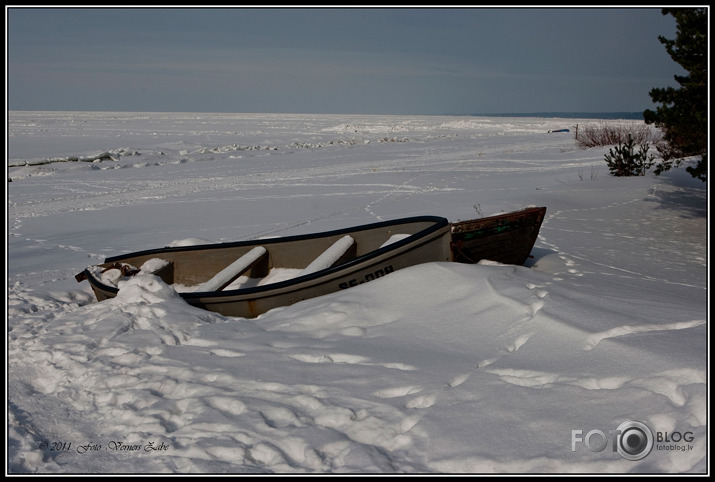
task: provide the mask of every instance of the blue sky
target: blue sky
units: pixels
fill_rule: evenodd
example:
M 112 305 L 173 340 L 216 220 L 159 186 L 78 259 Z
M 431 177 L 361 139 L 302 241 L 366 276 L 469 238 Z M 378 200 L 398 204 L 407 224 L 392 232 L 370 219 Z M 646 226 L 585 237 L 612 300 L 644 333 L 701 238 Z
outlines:
M 651 88 L 675 85 L 672 75 L 683 73 L 658 40 L 658 35 L 675 38 L 675 20 L 658 9 L 580 8 L 369 9 L 363 8 L 312 9 L 209 9 L 9 8 L 7 12 L 7 97 L 10 110 L 66 110 L 386 114 L 441 114 L 640 111 L 654 107 L 648 93 Z

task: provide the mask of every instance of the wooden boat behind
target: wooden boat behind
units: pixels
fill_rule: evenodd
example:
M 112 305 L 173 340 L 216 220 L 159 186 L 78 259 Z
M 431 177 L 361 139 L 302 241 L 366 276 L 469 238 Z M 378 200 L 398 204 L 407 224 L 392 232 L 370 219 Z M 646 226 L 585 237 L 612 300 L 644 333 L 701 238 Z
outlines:
M 547 208 L 537 207 L 515 212 L 451 224 L 452 249 L 453 261 L 464 263 L 476 263 L 483 259 L 495 261 L 505 264 L 511 264 L 522 265 L 527 260 L 538 237 L 539 231 Z
M 487 259 L 507 264 L 524 264 L 537 238 L 546 208 L 538 207 L 496 216 L 453 223 L 442 217 L 426 216 L 406 218 L 315 234 L 247 241 L 154 249 L 107 258 L 103 264 L 88 267 L 76 277 L 78 281 L 88 280 L 99 302 L 114 297 L 119 293 L 118 282 L 139 272 L 155 274 L 174 287 L 189 304 L 228 316 L 255 317 L 271 309 L 355 286 L 384 276 L 397 270 L 423 263 L 441 261 L 472 263 Z

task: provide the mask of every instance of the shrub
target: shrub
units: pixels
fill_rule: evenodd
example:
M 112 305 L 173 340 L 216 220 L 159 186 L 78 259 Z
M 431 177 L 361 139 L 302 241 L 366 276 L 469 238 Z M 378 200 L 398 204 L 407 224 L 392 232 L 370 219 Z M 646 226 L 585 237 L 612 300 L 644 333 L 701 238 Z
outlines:
M 637 144 L 644 144 L 648 143 L 659 144 L 662 138 L 662 133 L 658 130 L 644 124 L 638 123 L 630 123 L 620 124 L 604 122 L 596 125 L 587 124 L 577 129 L 577 133 L 576 140 L 579 147 L 585 149 L 593 147 L 613 145 L 626 142 L 630 136 Z
M 654 162 L 654 155 L 648 155 L 649 144 L 640 144 L 638 151 L 635 151 L 635 142 L 629 134 L 627 141 L 609 149 L 609 153 L 605 155 L 605 159 L 611 173 L 615 176 L 634 176 L 639 175 L 644 176 L 649 168 L 653 166 Z

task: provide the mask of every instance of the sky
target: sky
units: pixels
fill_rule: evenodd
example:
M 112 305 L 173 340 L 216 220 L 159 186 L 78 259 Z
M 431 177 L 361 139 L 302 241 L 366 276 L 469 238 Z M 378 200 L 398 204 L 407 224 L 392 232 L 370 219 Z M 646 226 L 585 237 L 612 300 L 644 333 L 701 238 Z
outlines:
M 559 112 L 636 112 L 655 107 L 648 93 L 654 87 L 676 86 L 673 76 L 684 72 L 667 54 L 657 37 L 676 38 L 675 18 L 662 15 L 660 8 L 319 8 L 32 8 L 6 7 L 6 93 L 9 110 L 167 112 L 228 112 L 439 115 L 452 114 Z

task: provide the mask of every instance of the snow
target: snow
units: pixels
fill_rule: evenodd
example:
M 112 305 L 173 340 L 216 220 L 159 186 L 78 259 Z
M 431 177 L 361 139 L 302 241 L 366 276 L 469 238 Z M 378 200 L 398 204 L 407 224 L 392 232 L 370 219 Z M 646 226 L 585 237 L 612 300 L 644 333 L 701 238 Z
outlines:
M 346 235 L 334 243 L 299 273 L 299 276 L 308 275 L 333 266 L 348 250 L 355 242 L 351 236 Z
M 251 114 L 12 112 L 8 114 L 7 267 L 7 472 L 14 473 L 704 473 L 708 472 L 708 313 L 707 188 L 681 169 L 657 176 L 614 178 L 602 160 L 609 147 L 579 150 L 571 133 L 547 133 L 590 121 L 581 119 Z M 109 256 L 151 248 L 303 234 L 416 215 L 438 215 L 455 222 L 535 205 L 548 207 L 539 239 L 526 266 L 433 263 L 417 266 L 344 291 L 271 311 L 255 319 L 230 318 L 189 306 L 158 278 L 145 273 L 123 282 L 118 298 L 97 303 L 87 283 L 76 283 L 74 275 Z M 648 455 L 630 461 L 612 448 L 620 426 L 631 421 L 647 424 L 653 443 Z

